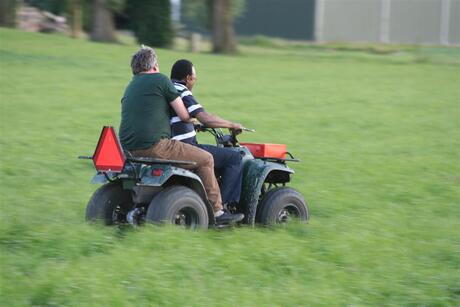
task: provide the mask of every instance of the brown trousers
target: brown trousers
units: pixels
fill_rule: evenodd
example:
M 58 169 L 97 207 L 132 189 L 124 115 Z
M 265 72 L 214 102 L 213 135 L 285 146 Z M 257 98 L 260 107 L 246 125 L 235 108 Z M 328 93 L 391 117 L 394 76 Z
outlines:
M 214 213 L 222 209 L 222 202 L 220 190 L 214 172 L 214 161 L 211 154 L 195 146 L 174 140 L 166 139 L 162 139 L 151 147 L 147 149 L 137 150 L 131 151 L 131 155 L 139 157 L 148 157 L 164 159 L 179 160 L 192 161 L 197 164 L 194 166 L 180 166 L 189 169 L 195 170 L 197 174 L 201 179 L 204 185 L 209 201 L 214 205 Z

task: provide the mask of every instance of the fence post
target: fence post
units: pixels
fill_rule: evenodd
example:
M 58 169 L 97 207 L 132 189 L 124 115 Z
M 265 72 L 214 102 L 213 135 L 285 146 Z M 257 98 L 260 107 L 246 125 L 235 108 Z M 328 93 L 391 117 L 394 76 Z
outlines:
M 201 36 L 199 33 L 195 33 L 193 31 L 190 35 L 190 50 L 192 53 L 196 53 L 200 52 Z
M 449 37 L 450 7 L 450 0 L 442 0 L 441 3 L 441 16 L 440 21 L 441 19 L 440 32 L 440 43 L 444 45 L 449 45 Z
M 325 1 L 327 0 L 316 0 L 315 11 L 315 27 L 314 40 L 318 42 L 320 42 L 324 41 L 324 25 L 325 5 Z
M 391 0 L 381 0 L 381 6 L 380 27 L 380 42 L 385 43 L 390 43 L 390 28 L 391 6 Z

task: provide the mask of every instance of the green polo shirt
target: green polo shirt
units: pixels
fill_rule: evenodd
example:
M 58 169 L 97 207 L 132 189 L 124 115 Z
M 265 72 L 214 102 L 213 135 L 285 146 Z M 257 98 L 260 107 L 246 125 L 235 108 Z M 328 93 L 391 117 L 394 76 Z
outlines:
M 179 95 L 174 86 L 167 76 L 159 73 L 148 74 L 142 73 L 133 76 L 124 93 L 122 100 L 121 122 L 119 132 L 120 142 L 124 149 L 131 150 L 145 149 L 150 147 L 162 138 L 171 138 L 170 119 L 170 102 L 176 99 Z

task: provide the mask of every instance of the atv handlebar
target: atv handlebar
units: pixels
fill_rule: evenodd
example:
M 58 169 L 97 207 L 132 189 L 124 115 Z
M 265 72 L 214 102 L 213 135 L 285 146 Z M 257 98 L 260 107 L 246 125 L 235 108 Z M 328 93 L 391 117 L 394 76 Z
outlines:
M 230 134 L 224 134 L 221 128 L 213 128 L 207 127 L 202 124 L 194 124 L 195 131 L 200 132 L 207 132 L 211 133 L 214 137 L 216 141 L 216 145 L 222 147 L 238 147 L 238 139 L 235 137 L 239 134 L 244 131 L 251 132 L 255 132 L 255 130 L 242 127 L 242 129 L 230 129 L 229 127 Z
M 212 129 L 221 129 L 219 128 L 215 128 L 207 127 L 204 125 L 200 123 L 196 124 L 194 124 L 195 131 L 202 132 L 206 132 Z M 240 131 L 238 130 L 249 132 L 256 132 L 256 130 L 255 129 L 245 128 L 247 127 L 242 127 L 242 129 L 238 129 L 236 130 L 229 128 L 229 130 L 234 131 Z
M 196 132 L 208 132 L 212 134 L 215 138 L 217 146 L 228 147 L 238 147 L 238 141 L 236 136 L 244 131 L 249 132 L 254 132 L 256 130 L 243 127 L 240 129 L 229 129 L 231 135 L 226 135 L 223 133 L 221 128 L 213 128 L 207 127 L 202 124 L 195 124 L 194 127 Z
M 243 127 L 240 129 L 234 130 L 236 129 L 229 129 L 230 133 L 228 136 L 224 134 L 221 128 L 213 128 L 207 127 L 202 124 L 195 124 L 194 127 L 197 132 L 207 132 L 211 133 L 214 137 L 216 141 L 216 145 L 219 147 L 239 147 L 239 143 L 236 136 L 244 131 L 251 132 L 255 132 L 255 129 L 251 129 Z M 289 158 L 265 157 L 259 159 L 270 161 L 285 163 L 286 161 L 293 162 L 300 162 L 300 160 L 295 158 L 289 151 L 285 153 L 291 157 Z

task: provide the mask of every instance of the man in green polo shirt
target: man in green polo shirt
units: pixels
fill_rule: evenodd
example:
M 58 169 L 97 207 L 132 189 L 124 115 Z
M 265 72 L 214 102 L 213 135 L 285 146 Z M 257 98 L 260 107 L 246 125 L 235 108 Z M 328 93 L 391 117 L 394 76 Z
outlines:
M 122 99 L 122 107 L 119 137 L 123 148 L 129 151 L 133 156 L 148 157 L 177 160 L 186 160 L 196 162 L 195 171 L 201 179 L 206 190 L 209 201 L 213 204 L 217 224 L 222 224 L 243 220 L 244 214 L 232 214 L 223 210 L 221 196 L 218 184 L 214 174 L 214 161 L 212 155 L 197 147 L 175 140 L 171 140 L 170 113 L 171 107 L 182 121 L 189 121 L 190 117 L 176 89 L 168 77 L 160 73 L 156 54 L 152 48 L 143 46 L 140 50 L 133 55 L 131 61 L 131 66 L 133 77 L 126 89 Z

